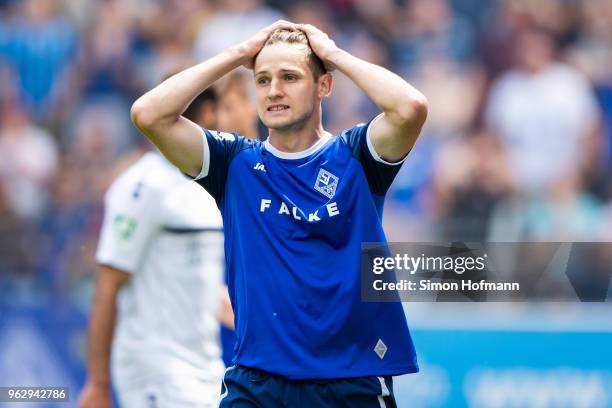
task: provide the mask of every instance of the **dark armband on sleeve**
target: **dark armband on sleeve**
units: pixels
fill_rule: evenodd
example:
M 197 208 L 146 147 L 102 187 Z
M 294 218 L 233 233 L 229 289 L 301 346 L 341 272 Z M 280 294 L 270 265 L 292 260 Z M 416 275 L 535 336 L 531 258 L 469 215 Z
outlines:
M 361 163 L 369 185 L 370 191 L 374 194 L 384 196 L 388 190 L 401 167 L 407 156 L 397 163 L 389 163 L 382 159 L 376 152 L 369 138 L 369 130 L 371 125 L 378 117 L 371 119 L 367 124 L 362 124 L 342 132 L 341 136 L 345 141 L 355 158 Z
M 233 133 L 226 133 L 202 128 L 203 134 L 203 165 L 200 174 L 193 179 L 208 191 L 219 204 L 224 195 L 229 167 L 234 157 L 242 150 L 248 147 L 248 139 Z

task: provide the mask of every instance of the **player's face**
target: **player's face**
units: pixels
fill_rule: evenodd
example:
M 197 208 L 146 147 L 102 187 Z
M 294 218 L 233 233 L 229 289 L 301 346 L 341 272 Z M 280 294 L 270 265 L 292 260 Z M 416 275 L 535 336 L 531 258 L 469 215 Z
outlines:
M 280 43 L 264 47 L 261 51 L 256 60 L 254 68 L 258 112 L 261 120 L 268 128 L 278 130 L 289 130 L 303 126 L 312 117 L 316 104 L 320 103 L 318 82 L 314 80 L 313 75 L 308 65 L 304 46 L 295 44 L 286 44 Z

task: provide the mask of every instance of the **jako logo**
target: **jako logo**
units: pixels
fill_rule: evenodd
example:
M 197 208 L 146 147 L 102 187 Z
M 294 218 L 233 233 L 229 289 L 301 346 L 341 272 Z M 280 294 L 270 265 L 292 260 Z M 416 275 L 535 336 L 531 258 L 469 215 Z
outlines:
M 262 163 L 258 162 L 258 164 L 257 162 L 253 168 L 254 170 L 258 170 L 261 171 L 266 172 L 265 166 Z

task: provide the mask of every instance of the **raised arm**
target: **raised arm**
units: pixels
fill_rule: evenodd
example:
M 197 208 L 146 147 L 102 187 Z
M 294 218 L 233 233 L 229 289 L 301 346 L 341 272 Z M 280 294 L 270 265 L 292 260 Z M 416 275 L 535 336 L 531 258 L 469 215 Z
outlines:
M 383 160 L 390 162 L 397 162 L 403 159 L 413 146 L 416 141 L 427 116 L 428 108 L 428 102 L 424 95 L 400 77 L 387 69 L 360 59 L 339 48 L 325 33 L 313 26 L 308 24 L 296 26 L 301 30 L 305 32 L 308 37 L 310 45 L 313 50 L 329 70 L 337 69 L 349 78 L 366 93 L 371 100 L 380 108 L 383 113 L 370 127 L 370 136 L 374 149 Z
M 203 62 L 176 74 L 142 96 L 132 105 L 131 112 L 132 120 L 138 129 L 157 147 L 166 158 L 185 173 L 195 176 L 200 173 L 203 158 L 202 133 L 196 124 L 181 116 L 193 99 L 225 74 L 242 65 L 249 66 L 271 33 L 278 28 L 293 29 L 293 24 L 281 20 L 263 29 L 249 39 Z

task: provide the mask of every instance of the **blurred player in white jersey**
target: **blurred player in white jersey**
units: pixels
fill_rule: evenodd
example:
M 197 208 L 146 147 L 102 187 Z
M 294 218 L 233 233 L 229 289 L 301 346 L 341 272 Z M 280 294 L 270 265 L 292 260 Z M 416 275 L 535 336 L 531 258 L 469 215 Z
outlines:
M 223 282 L 224 266 L 222 220 L 214 200 L 195 183 L 188 179 L 157 152 L 149 152 L 127 170 L 112 184 L 105 197 L 105 214 L 96 259 L 100 267 L 90 325 L 88 379 L 80 399 L 80 408 L 105 408 L 111 406 L 111 377 L 121 406 L 130 408 L 215 407 L 218 398 L 223 367 L 219 339 L 219 320 L 229 326 L 233 326 L 233 317 Z M 193 103 L 184 114 L 204 126 L 214 125 L 216 97 L 213 91 L 205 91 Z

